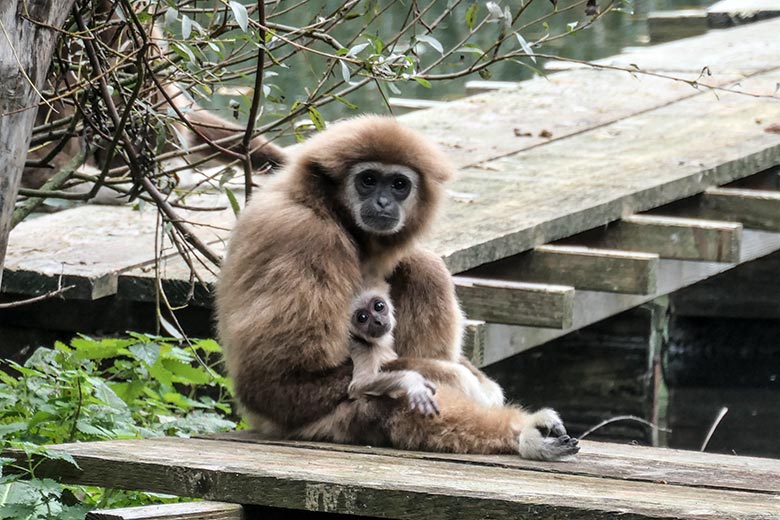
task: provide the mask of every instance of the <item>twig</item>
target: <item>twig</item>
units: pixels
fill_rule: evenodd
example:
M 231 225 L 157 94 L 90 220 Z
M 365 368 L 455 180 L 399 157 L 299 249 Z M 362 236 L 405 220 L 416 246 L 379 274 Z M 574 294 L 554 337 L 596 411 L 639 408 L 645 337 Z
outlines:
M 728 407 L 723 406 L 718 415 L 709 430 L 706 436 L 700 449 L 701 452 L 704 452 L 709 442 L 715 431 L 728 411 Z
M 258 30 L 259 42 L 256 67 L 254 89 L 246 128 L 242 142 L 242 146 L 244 154 L 243 161 L 244 168 L 245 204 L 251 198 L 252 190 L 252 175 L 253 171 L 250 150 L 250 146 L 262 98 L 262 87 L 264 68 L 266 37 L 266 33 L 265 26 L 266 22 L 265 9 L 265 0 L 257 0 L 258 20 Z
M 40 191 L 44 192 L 58 190 L 73 174 L 84 162 L 87 154 L 82 150 L 42 186 Z M 19 223 L 42 204 L 46 199 L 46 197 L 31 197 L 25 204 L 15 209 L 13 213 L 11 227 L 15 227 Z
M 75 285 L 69 285 L 71 286 L 62 287 L 48 293 L 27 299 L 4 303 L 0 303 L 0 309 L 6 309 L 18 307 L 42 301 L 62 294 L 75 287 Z
M 641 423 L 651 427 L 657 431 L 670 432 L 671 430 L 664 428 L 662 428 L 651 422 L 639 417 L 631 415 L 624 415 L 615 417 L 605 420 L 581 434 L 579 439 L 583 439 L 595 431 L 609 424 L 620 421 L 633 421 Z

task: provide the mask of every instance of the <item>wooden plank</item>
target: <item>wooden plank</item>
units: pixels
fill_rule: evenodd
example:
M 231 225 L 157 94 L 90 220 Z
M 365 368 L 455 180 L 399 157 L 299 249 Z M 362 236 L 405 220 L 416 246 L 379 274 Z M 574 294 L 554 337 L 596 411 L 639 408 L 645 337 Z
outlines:
M 534 284 L 456 276 L 454 280 L 458 297 L 465 313 L 471 319 L 501 323 L 529 325 L 541 327 L 565 328 L 571 325 L 574 288 L 560 285 Z
M 632 215 L 597 233 L 596 243 L 601 246 L 616 249 L 651 252 L 665 258 L 735 263 L 739 261 L 742 224 L 728 222 L 650 215 Z M 576 242 L 578 238 L 574 237 L 568 240 Z
M 597 60 L 592 63 L 623 67 L 629 70 L 638 68 L 645 71 L 671 73 L 675 76 L 681 72 L 692 72 L 701 74 L 705 69 L 715 75 L 735 73 L 747 76 L 775 68 L 780 45 L 775 36 L 780 28 L 779 20 L 765 20 L 741 27 L 737 27 L 724 31 L 710 31 L 702 35 L 666 43 L 643 47 L 637 47 L 632 51 Z M 560 70 L 582 68 L 582 65 L 552 62 L 548 70 Z M 700 81 L 707 83 L 713 78 L 704 73 Z M 736 0 L 740 5 L 744 0 Z
M 776 191 L 724 188 L 710 188 L 701 197 L 702 215 L 711 218 L 741 222 L 744 227 L 772 231 L 780 231 L 780 192 Z
M 655 291 L 657 275 L 658 255 L 649 253 L 620 251 L 579 246 L 549 245 L 537 246 L 533 251 L 500 260 L 477 268 L 466 273 L 470 276 L 495 278 L 518 281 L 548 283 L 573 286 L 577 289 L 640 294 L 648 294 Z
M 780 104 L 769 100 L 723 94 L 717 102 L 709 95 L 692 98 L 579 135 L 560 140 L 462 171 L 453 188 L 456 192 L 474 194 L 470 199 L 451 203 L 426 244 L 441 254 L 453 272 L 459 272 L 614 221 L 628 214 L 642 212 L 764 170 L 780 162 L 780 136 L 764 132 L 754 121 L 780 119 Z M 780 78 L 780 71 L 744 80 L 740 86 L 746 90 L 771 94 Z
M 581 451 L 576 458 L 563 464 L 551 464 L 547 462 L 533 461 L 505 455 L 479 455 L 421 452 L 362 446 L 345 445 L 304 441 L 273 441 L 260 438 L 256 432 L 246 430 L 214 434 L 202 438 L 215 440 L 275 446 L 287 446 L 307 450 L 322 450 L 349 453 L 360 453 L 391 456 L 400 459 L 398 464 L 403 464 L 403 459 L 455 462 L 479 466 L 511 468 L 555 475 L 574 475 L 652 483 L 662 479 L 666 484 L 697 488 L 726 489 L 736 491 L 752 491 L 780 495 L 780 480 L 774 478 L 780 470 L 780 460 L 709 453 L 695 451 L 655 448 L 633 444 L 621 444 L 581 440 Z
M 574 297 L 574 310 L 572 326 L 566 329 L 548 329 L 535 327 L 506 325 L 489 323 L 486 327 L 486 341 L 484 365 L 488 365 L 539 345 L 573 331 L 680 289 L 733 268 L 736 263 L 709 262 L 665 259 L 659 260 L 657 289 L 652 295 L 639 295 L 608 293 L 582 290 L 576 290 Z M 755 230 L 743 230 L 740 264 L 780 250 L 780 234 Z
M 207 501 L 190 502 L 110 509 L 94 510 L 87 513 L 85 520 L 244 520 L 244 513 L 242 505 Z
M 506 88 L 451 101 L 440 107 L 408 113 L 398 117 L 401 122 L 419 131 L 440 145 L 457 168 L 462 168 L 543 145 L 551 141 L 573 136 L 701 93 L 686 84 L 645 76 L 633 77 L 625 72 L 598 70 L 578 70 L 524 80 L 515 88 Z M 720 74 L 710 79 L 718 85 L 724 85 L 737 80 L 740 76 L 733 74 Z M 680 73 L 681 77 L 693 80 L 700 74 L 700 69 L 693 73 Z M 768 57 L 770 63 L 776 61 Z M 638 90 L 644 94 L 637 96 Z
M 708 21 L 710 27 L 730 27 L 775 17 L 780 16 L 780 7 L 776 0 L 722 0 L 715 3 L 707 9 Z
M 23 222 L 14 229 L 11 234 L 2 287 L 3 292 L 33 295 L 42 294 L 57 289 L 59 285 L 76 285 L 67 294 L 67 298 L 96 299 L 116 293 L 119 272 L 150 263 L 155 258 L 155 238 L 158 222 L 155 210 L 137 211 L 128 206 L 109 206 L 87 205 Z M 220 194 L 209 194 L 188 200 L 189 205 L 202 205 L 207 208 L 222 207 L 221 211 L 180 211 L 181 217 L 190 223 L 196 235 L 205 242 L 218 243 L 226 237 L 235 218 L 226 198 Z M 168 255 L 176 252 L 165 239 L 163 243 Z
M 702 9 L 680 9 L 682 10 L 659 11 L 655 11 L 648 13 L 647 18 L 648 32 L 651 43 L 661 42 L 685 38 L 706 33 L 708 29 L 707 16 L 707 12 Z
M 696 488 L 664 484 L 559 474 L 554 477 L 536 471 L 434 460 L 416 461 L 375 454 L 333 452 L 318 450 L 307 453 L 298 448 L 196 439 L 157 438 L 153 439 L 71 444 L 50 447 L 54 452 L 72 455 L 79 469 L 61 461 L 42 460 L 36 475 L 56 477 L 64 481 L 217 499 L 238 503 L 276 506 L 317 511 L 412 519 L 477 518 L 576 518 L 584 520 L 622 518 L 633 519 L 768 520 L 780 515 L 780 502 L 775 495 L 718 489 Z M 567 466 L 548 462 L 547 466 Z

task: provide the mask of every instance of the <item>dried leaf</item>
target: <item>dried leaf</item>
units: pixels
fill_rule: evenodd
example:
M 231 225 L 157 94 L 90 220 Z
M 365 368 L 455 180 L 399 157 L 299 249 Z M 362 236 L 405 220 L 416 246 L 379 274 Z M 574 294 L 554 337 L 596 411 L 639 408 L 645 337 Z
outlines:
M 229 5 L 238 24 L 241 27 L 242 31 L 247 32 L 248 28 L 248 13 L 244 5 L 235 0 L 230 0 Z

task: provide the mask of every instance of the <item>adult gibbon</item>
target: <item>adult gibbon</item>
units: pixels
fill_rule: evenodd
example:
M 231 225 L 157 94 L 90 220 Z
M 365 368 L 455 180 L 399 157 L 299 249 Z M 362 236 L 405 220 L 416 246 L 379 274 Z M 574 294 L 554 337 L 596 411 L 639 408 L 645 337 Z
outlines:
M 254 196 L 239 218 L 231 238 L 216 294 L 218 327 L 236 394 L 252 425 L 286 437 L 391 446 L 398 448 L 466 453 L 519 453 L 522 457 L 551 460 L 577 453 L 577 440 L 568 437 L 558 414 L 547 408 L 532 414 L 513 406 L 504 406 L 500 389 L 476 369 L 460 360 L 462 317 L 451 278 L 442 260 L 416 243 L 434 219 L 453 171 L 443 154 L 426 139 L 387 117 L 367 116 L 338 123 L 306 142 L 272 182 Z M 422 416 L 399 400 L 366 396 L 350 401 L 347 390 L 353 374 L 350 359 L 350 305 L 368 280 L 386 279 L 395 309 L 395 349 L 400 358 L 386 365 L 383 370 L 414 370 L 437 385 L 436 398 L 441 413 L 432 417 Z M 467 373 L 478 381 L 484 395 L 481 403 L 455 385 Z

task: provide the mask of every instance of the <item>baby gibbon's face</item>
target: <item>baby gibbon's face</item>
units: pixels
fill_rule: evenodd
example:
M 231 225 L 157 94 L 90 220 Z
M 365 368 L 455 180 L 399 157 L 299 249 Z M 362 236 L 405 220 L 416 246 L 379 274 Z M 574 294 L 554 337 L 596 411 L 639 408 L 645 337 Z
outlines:
M 390 332 L 392 328 L 392 320 L 387 302 L 383 298 L 377 297 L 373 297 L 354 311 L 352 318 L 352 324 L 353 334 L 368 339 L 376 339 L 381 337 Z

